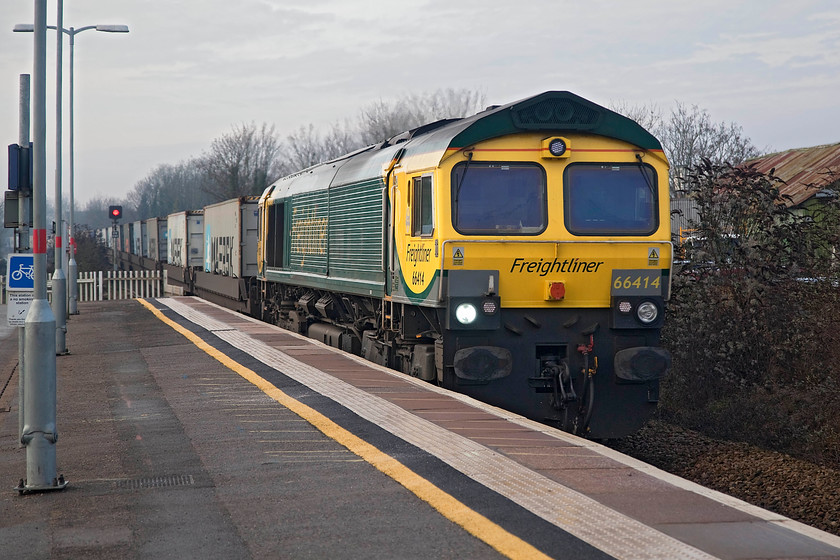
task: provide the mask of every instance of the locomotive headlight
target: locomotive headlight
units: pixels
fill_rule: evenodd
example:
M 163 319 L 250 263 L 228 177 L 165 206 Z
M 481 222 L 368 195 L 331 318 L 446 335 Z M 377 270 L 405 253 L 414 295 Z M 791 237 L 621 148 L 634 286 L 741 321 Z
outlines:
M 498 294 L 499 280 L 499 272 L 495 270 L 465 270 L 455 269 L 449 271 L 445 315 L 445 328 L 454 331 L 483 331 L 500 329 L 502 315 L 501 298 Z
M 659 312 L 658 307 L 652 301 L 644 301 L 637 307 L 636 314 L 638 319 L 645 324 L 651 324 L 657 320 Z
M 456 319 L 462 324 L 467 325 L 471 324 L 477 319 L 477 309 L 472 303 L 462 303 L 456 307 L 455 314 Z

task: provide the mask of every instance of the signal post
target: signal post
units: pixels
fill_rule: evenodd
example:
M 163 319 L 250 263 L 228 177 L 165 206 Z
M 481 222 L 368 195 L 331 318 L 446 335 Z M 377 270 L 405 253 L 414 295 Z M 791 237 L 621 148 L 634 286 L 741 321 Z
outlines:
M 112 237 L 113 259 L 113 270 L 118 271 L 118 265 L 117 261 L 118 255 L 118 250 L 117 248 L 119 236 L 118 231 L 118 223 L 122 216 L 122 205 L 113 205 L 109 207 L 109 216 L 112 221 Z

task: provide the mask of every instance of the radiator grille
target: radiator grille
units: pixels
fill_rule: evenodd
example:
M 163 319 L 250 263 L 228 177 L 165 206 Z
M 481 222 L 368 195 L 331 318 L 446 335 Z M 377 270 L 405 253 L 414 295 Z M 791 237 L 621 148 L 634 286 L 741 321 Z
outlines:
M 538 128 L 587 129 L 595 127 L 599 123 L 601 116 L 601 112 L 595 109 L 567 99 L 546 99 L 524 107 L 512 113 L 513 119 L 517 126 L 525 129 Z

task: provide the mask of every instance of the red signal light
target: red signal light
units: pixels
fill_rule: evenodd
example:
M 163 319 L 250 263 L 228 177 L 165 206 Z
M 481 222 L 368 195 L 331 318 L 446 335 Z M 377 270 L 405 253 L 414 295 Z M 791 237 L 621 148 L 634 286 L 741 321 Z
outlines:
M 110 206 L 109 208 L 110 218 L 113 220 L 117 220 L 121 219 L 122 215 L 122 206 Z

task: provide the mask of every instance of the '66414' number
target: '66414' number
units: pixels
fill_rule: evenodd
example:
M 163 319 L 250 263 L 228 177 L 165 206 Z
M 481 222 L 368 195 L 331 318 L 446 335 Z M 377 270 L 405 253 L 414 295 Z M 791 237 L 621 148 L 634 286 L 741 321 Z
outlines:
M 660 270 L 614 270 L 612 276 L 611 295 L 658 295 L 662 293 L 662 275 Z

